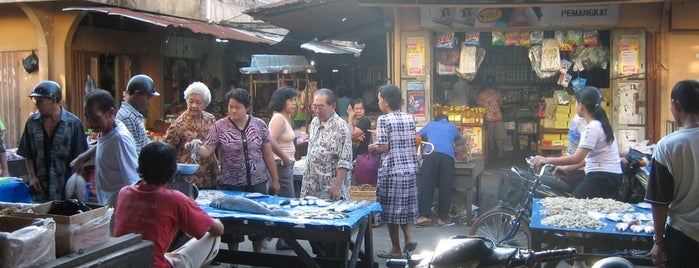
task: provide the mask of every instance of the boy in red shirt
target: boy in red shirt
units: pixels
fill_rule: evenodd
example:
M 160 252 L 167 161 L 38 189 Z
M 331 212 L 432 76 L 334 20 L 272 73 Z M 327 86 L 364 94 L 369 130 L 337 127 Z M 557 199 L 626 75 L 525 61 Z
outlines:
M 169 189 L 165 186 L 171 182 L 176 170 L 176 151 L 171 145 L 160 142 L 153 142 L 145 146 L 140 153 L 138 170 L 144 179 L 135 185 L 123 187 L 119 192 L 118 203 L 115 213 L 115 223 L 114 236 L 118 237 L 130 233 L 137 233 L 142 234 L 143 238 L 154 242 L 154 267 L 205 267 L 218 253 L 220 238 L 224 231 L 223 223 L 208 216 L 193 200 L 176 190 Z M 178 230 L 181 230 L 193 238 L 180 248 L 172 252 L 166 252 Z

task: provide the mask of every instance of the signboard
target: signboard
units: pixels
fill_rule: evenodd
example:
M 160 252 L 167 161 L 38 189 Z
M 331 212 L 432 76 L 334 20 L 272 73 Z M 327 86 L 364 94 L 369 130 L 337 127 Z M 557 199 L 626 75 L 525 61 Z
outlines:
M 425 116 L 426 106 L 425 92 L 424 83 L 419 81 L 417 82 L 408 82 L 407 95 L 408 99 L 407 106 L 407 112 L 410 114 L 420 116 Z
M 495 27 L 502 28 L 512 27 L 571 26 L 579 27 L 584 26 L 614 26 L 618 24 L 619 18 L 619 5 L 605 5 L 603 6 L 548 7 L 487 8 L 420 8 L 421 26 L 425 28 L 491 28 Z
M 425 74 L 425 39 L 422 37 L 407 37 L 405 46 L 406 56 L 406 69 L 407 75 L 412 76 L 417 76 Z

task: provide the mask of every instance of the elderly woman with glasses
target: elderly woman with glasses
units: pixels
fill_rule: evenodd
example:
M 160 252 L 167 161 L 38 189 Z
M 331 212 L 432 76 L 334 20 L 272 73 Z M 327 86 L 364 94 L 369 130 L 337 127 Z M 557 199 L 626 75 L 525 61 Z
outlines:
M 196 163 L 200 165 L 200 169 L 195 174 L 187 176 L 186 180 L 200 188 L 216 188 L 218 171 L 216 154 L 213 154 L 208 157 L 201 157 L 196 160 L 192 159 L 190 149 L 185 148 L 185 144 L 194 139 L 205 140 L 216 119 L 212 114 L 205 111 L 206 107 L 211 103 L 211 94 L 209 88 L 204 84 L 200 82 L 194 82 L 188 86 L 184 92 L 184 96 L 187 106 L 187 110 L 180 115 L 170 126 L 167 130 L 163 140 L 168 143 L 172 144 L 176 149 L 177 153 L 177 162 L 182 163 Z

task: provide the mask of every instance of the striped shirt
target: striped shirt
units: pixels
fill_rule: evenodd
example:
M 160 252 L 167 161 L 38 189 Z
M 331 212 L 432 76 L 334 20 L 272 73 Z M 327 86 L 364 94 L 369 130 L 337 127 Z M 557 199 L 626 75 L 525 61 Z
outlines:
M 143 148 L 149 141 L 146 130 L 143 120 L 143 115 L 131 105 L 127 102 L 122 102 L 122 104 L 116 115 L 116 119 L 122 122 L 126 127 L 131 134 L 135 142 L 137 153 L 137 155 L 140 154 L 141 148 Z

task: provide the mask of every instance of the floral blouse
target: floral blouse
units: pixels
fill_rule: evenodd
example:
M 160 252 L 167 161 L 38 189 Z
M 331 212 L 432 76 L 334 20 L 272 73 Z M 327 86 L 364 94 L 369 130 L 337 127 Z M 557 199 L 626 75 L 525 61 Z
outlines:
M 202 112 L 202 118 L 195 119 L 186 112 L 184 112 L 173 122 L 167 130 L 163 140 L 168 143 L 172 144 L 176 149 L 178 163 L 193 163 L 190 150 L 184 148 L 184 144 L 194 139 L 205 140 L 216 120 L 214 116 L 207 112 Z M 187 181 L 194 184 L 200 188 L 214 188 L 217 183 L 218 170 L 217 157 L 213 153 L 210 157 L 203 159 L 198 157 L 197 162 L 201 167 L 196 174 L 190 175 L 186 177 Z

